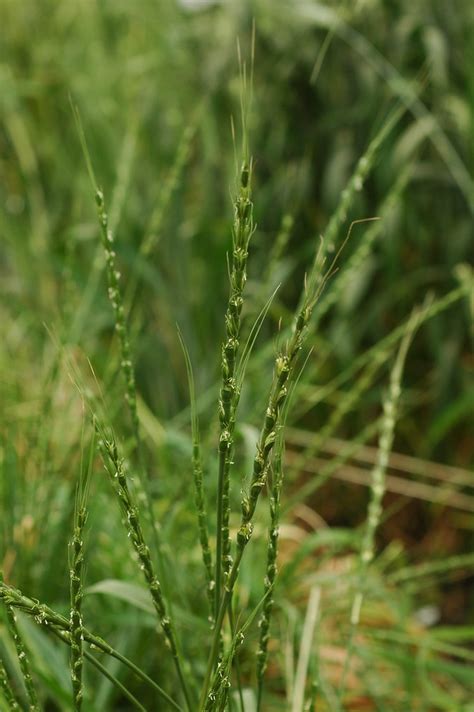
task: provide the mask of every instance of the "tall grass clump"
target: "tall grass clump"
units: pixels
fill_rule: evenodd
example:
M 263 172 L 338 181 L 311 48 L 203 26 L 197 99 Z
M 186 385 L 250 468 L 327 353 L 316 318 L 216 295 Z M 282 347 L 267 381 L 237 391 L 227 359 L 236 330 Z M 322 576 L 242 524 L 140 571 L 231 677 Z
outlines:
M 244 291 L 250 240 L 254 232 L 252 192 L 252 159 L 245 150 L 238 177 L 229 268 L 230 291 L 225 316 L 225 336 L 221 351 L 221 384 L 219 390 L 219 423 L 216 475 L 216 520 L 213 564 L 212 541 L 204 476 L 203 456 L 193 369 L 183 336 L 178 332 L 185 359 L 191 406 L 191 450 L 197 524 L 212 626 L 203 648 L 207 651 L 207 662 L 201 668 L 186 658 L 187 648 L 179 636 L 171 599 L 173 584 L 165 591 L 157 573 L 142 520 L 146 516 L 157 532 L 156 505 L 149 495 L 140 499 L 141 480 L 130 476 L 130 464 L 124 459 L 112 423 L 107 421 L 107 396 L 101 396 L 102 403 L 84 385 L 79 366 L 67 360 L 69 370 L 90 415 L 92 430 L 89 458 L 81 464 L 75 499 L 72 537 L 70 543 L 70 621 L 48 606 L 1 582 L 0 595 L 5 604 L 10 631 L 16 647 L 24 688 L 31 710 L 40 709 L 22 640 L 15 623 L 15 610 L 28 615 L 69 646 L 73 708 L 81 711 L 85 699 L 83 667 L 87 661 L 137 709 L 144 709 L 139 700 L 92 652 L 97 650 L 114 657 L 151 685 L 161 704 L 169 708 L 209 711 L 227 710 L 233 698 L 231 692 L 236 685 L 240 708 L 245 712 L 244 688 L 238 657 L 257 616 L 260 629 L 256 651 L 255 684 L 256 710 L 265 709 L 264 679 L 270 652 L 269 646 L 277 573 L 285 445 L 284 429 L 290 406 L 290 394 L 297 392 L 302 370 L 297 367 L 308 339 L 317 303 L 339 260 L 341 247 L 329 264 L 327 256 L 332 250 L 350 198 L 344 193 L 341 207 L 330 224 L 331 244 L 321 240 L 304 283 L 291 328 L 282 330 L 273 370 L 249 476 L 241 480 L 240 515 L 232 542 L 230 484 L 235 474 L 234 457 L 237 410 L 245 377 L 245 368 L 270 302 L 257 319 L 244 348 L 240 351 Z M 127 537 L 137 562 L 175 670 L 178 686 L 171 686 L 172 695 L 84 624 L 84 568 L 87 556 L 83 545 L 95 464 L 95 441 L 120 509 Z M 338 696 L 341 700 L 346 686 L 365 589 L 367 570 L 375 555 L 375 532 L 382 515 L 385 474 L 393 441 L 397 404 L 400 397 L 402 371 L 410 340 L 419 323 L 441 307 L 436 303 L 414 317 L 381 347 L 352 392 L 341 403 L 321 432 L 320 446 L 370 384 L 375 373 L 390 352 L 391 345 L 402 339 L 391 377 L 382 419 L 378 461 L 372 473 L 371 498 L 366 529 L 361 542 L 359 584 L 352 606 L 350 638 Z M 142 445 L 130 345 L 115 256 L 102 190 L 95 189 L 106 267 L 109 295 L 119 336 L 120 357 L 135 447 L 133 451 L 141 477 L 144 464 L 138 453 Z M 267 489 L 270 497 L 266 557 L 262 572 L 263 595 L 250 613 L 240 612 L 235 619 L 234 595 L 254 532 L 258 505 Z M 313 637 L 322 601 L 320 586 L 312 587 L 303 630 L 292 699 L 292 711 L 302 708 L 312 655 Z M 6 669 L 2 667 L 1 683 L 4 697 L 13 710 L 17 704 Z M 96 184 L 82 129 L 78 124 L 92 183 Z M 356 185 L 367 167 L 359 162 L 350 186 Z M 316 671 L 309 699 L 314 699 L 320 684 Z M 365 242 L 353 259 L 358 264 L 367 247 Z M 380 135 L 368 148 L 370 157 L 380 142 Z
M 464 468 L 430 462 L 456 434 L 466 463 L 470 452 L 464 420 L 472 388 L 465 379 L 464 323 L 473 283 L 462 230 L 448 270 L 433 261 L 412 272 L 430 232 L 414 219 L 415 194 L 436 174 L 440 156 L 449 170 L 437 178 L 448 183 L 457 211 L 466 200 L 469 184 L 449 130 L 451 109 L 465 122 L 462 106 L 442 110 L 420 99 L 424 81 L 405 82 L 355 27 L 369 12 L 365 4 L 343 10 L 294 4 L 281 24 L 284 2 L 251 4 L 263 28 L 252 34 L 250 78 L 240 56 L 240 132 L 231 125 L 234 161 L 221 153 L 231 142 L 222 127 L 239 95 L 238 82 L 221 83 L 233 61 L 218 29 L 228 38 L 248 19 L 246 3 L 190 9 L 188 3 L 163 5 L 160 17 L 170 34 L 151 47 L 144 21 L 157 28 L 155 10 L 94 4 L 52 12 L 40 21 L 57 30 L 75 27 L 75 12 L 86 18 L 90 49 L 103 69 L 86 97 L 80 64 L 67 45 L 65 64 L 41 65 L 53 86 L 69 82 L 84 119 L 74 107 L 66 142 L 74 160 L 51 139 L 39 152 L 31 117 L 50 116 L 40 98 L 38 80 L 21 81 L 0 63 L 0 80 L 7 98 L 0 143 L 16 154 L 27 187 L 26 210 L 19 199 L 18 176 L 7 159 L 9 260 L 23 280 L 6 278 L 5 343 L 0 348 L 0 397 L 7 404 L 0 414 L 0 564 L 0 710 L 247 712 L 359 709 L 468 711 L 472 654 L 469 625 L 451 626 L 443 591 L 456 584 L 464 596 L 473 563 L 472 553 L 441 554 L 444 533 L 455 553 L 472 531 L 472 481 Z M 336 88 L 354 110 L 342 116 L 320 99 L 328 90 L 322 63 L 338 63 L 342 44 L 368 62 L 365 73 L 354 63 L 354 87 L 340 71 Z M 373 72 L 386 78 L 386 90 L 368 110 L 355 97 L 358 80 L 369 96 Z M 461 381 L 467 391 L 422 430 L 452 385 L 457 394 Z M 398 243 L 412 221 L 420 230 L 419 241 Z M 435 18 L 423 42 L 441 47 Z M 373 2 L 382 35 L 390 11 Z M 296 37 L 299 61 L 279 54 Z M 260 43 L 264 58 L 260 67 L 254 66 L 253 48 Z M 205 44 L 207 61 L 197 67 L 195 55 Z M 295 104 L 294 84 L 309 92 Z M 311 107 L 311 125 L 306 125 L 301 106 Z M 431 353 L 440 357 L 438 367 L 426 368 Z M 434 524 L 418 543 L 424 519 Z M 52 155 L 64 164 L 47 170 Z M 64 170 L 72 185 L 56 182 Z M 416 521 L 411 541 L 403 531 Z M 421 31 L 412 12 L 409 27 Z M 115 85 L 114 101 L 102 102 Z M 11 361 L 23 364 L 18 377 Z M 84 167 L 75 163 L 82 150 Z

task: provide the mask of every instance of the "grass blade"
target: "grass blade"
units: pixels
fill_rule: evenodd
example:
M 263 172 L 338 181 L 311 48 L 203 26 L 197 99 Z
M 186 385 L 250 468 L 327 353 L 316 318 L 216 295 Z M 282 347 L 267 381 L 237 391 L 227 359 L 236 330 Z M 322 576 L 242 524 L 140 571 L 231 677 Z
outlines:
M 211 616 L 214 616 L 215 583 L 209 539 L 203 482 L 203 471 L 200 440 L 199 421 L 196 405 L 195 385 L 193 371 L 189 353 L 181 333 L 178 327 L 178 336 L 184 356 L 186 368 L 190 398 L 192 437 L 192 451 L 193 477 L 195 493 L 195 502 L 198 519 L 199 536 L 202 554 L 202 558 L 207 578 L 207 587 Z
M 230 485 L 230 471 L 234 439 L 235 415 L 240 391 L 236 375 L 238 350 L 240 345 L 241 317 L 243 302 L 243 293 L 247 277 L 246 273 L 249 242 L 254 231 L 253 214 L 253 205 L 251 201 L 251 181 L 252 165 L 245 156 L 240 173 L 240 181 L 238 193 L 234 205 L 234 222 L 232 234 L 233 248 L 229 275 L 230 291 L 225 317 L 225 340 L 222 346 L 221 357 L 222 380 L 219 397 L 219 425 L 217 510 L 216 533 L 215 592 L 215 618 L 217 616 L 221 598 L 222 581 L 226 579 L 231 564 L 230 553 L 229 521 L 230 509 L 229 495 Z

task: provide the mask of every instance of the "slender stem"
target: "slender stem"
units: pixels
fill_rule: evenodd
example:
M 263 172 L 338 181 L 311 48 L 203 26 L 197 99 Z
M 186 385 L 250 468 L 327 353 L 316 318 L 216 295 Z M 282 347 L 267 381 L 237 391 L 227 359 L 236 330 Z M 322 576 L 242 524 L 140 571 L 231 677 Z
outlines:
M 272 493 L 270 499 L 270 525 L 268 534 L 266 574 L 264 588 L 265 599 L 259 625 L 260 629 L 259 648 L 257 654 L 257 712 L 261 709 L 263 693 L 263 683 L 267 662 L 270 621 L 273 608 L 273 593 L 277 571 L 277 561 L 279 537 L 280 503 L 280 497 L 283 478 L 282 461 L 283 444 L 280 439 L 274 461 L 273 472 Z
M 201 451 L 199 420 L 196 405 L 196 398 L 194 377 L 191 359 L 183 337 L 178 326 L 178 336 L 184 355 L 187 374 L 190 398 L 192 439 L 192 460 L 195 501 L 202 558 L 207 580 L 207 591 L 210 610 L 210 620 L 214 620 L 214 602 L 215 590 L 214 571 L 209 541 L 208 524 L 203 481 L 203 467 Z
M 120 281 L 121 274 L 116 267 L 116 254 L 114 249 L 115 239 L 110 225 L 103 191 L 98 186 L 80 117 L 78 109 L 73 105 L 73 111 L 79 136 L 91 183 L 94 191 L 102 245 L 104 250 L 108 288 L 108 297 L 114 312 L 115 328 L 119 338 L 120 346 L 120 365 L 125 381 L 125 398 L 128 407 L 132 428 L 133 440 L 139 463 L 139 476 L 136 482 L 136 487 L 139 500 L 145 505 L 145 516 L 152 531 L 159 573 L 163 581 L 165 574 L 165 568 L 162 560 L 161 543 L 157 525 L 154 516 L 148 475 L 144 462 L 137 405 L 137 393 L 131 349 L 129 332 Z
M 37 601 L 26 596 L 20 591 L 0 581 L 0 600 L 34 618 L 36 623 L 44 626 L 48 629 L 56 628 L 63 631 L 68 635 L 63 639 L 70 644 L 69 638 L 70 624 L 66 618 L 49 607 Z M 116 650 L 103 639 L 90 632 L 87 628 L 83 627 L 82 632 L 85 640 L 91 648 L 107 654 L 116 659 L 131 670 L 135 675 L 154 689 L 161 698 L 165 700 L 178 711 L 183 712 L 179 706 L 159 685 L 134 663 Z
M 106 434 L 105 430 L 95 418 L 95 425 L 99 438 L 99 449 L 124 514 L 124 521 L 129 537 L 137 556 L 157 614 L 171 652 L 176 670 L 186 702 L 188 709 L 192 709 L 191 698 L 183 668 L 176 634 L 162 590 L 161 584 L 155 572 L 149 549 L 145 541 L 140 519 L 140 512 L 133 499 L 124 470 L 123 460 L 119 456 L 117 445 L 112 434 Z
M 135 707 L 143 712 L 147 711 L 134 696 L 114 675 L 109 672 L 105 666 L 100 663 L 95 657 L 88 652 L 84 650 L 84 658 L 88 660 L 93 665 L 108 679 L 117 687 L 120 691 Z M 71 636 L 55 627 L 53 625 L 50 630 L 61 640 L 71 646 Z
M 396 359 L 390 375 L 390 381 L 389 390 L 383 404 L 383 416 L 379 440 L 378 457 L 371 474 L 371 495 L 366 526 L 361 545 L 357 591 L 354 597 L 351 614 L 349 639 L 338 694 L 339 702 L 343 699 L 347 678 L 354 649 L 355 635 L 360 619 L 360 615 L 367 586 L 367 573 L 375 554 L 375 535 L 382 513 L 382 502 L 386 487 L 386 472 L 393 443 L 397 416 L 397 411 L 401 393 L 401 383 L 406 356 L 415 331 L 421 320 L 422 312 L 418 310 L 414 312 L 409 322 L 407 332 L 400 345 Z
M 30 663 L 23 639 L 18 628 L 15 612 L 13 608 L 9 603 L 5 604 L 8 628 L 14 643 L 23 679 L 28 700 L 29 712 L 39 712 L 39 704 L 30 668 Z M 3 582 L 3 576 L 0 571 L 0 582 Z
M 221 631 L 227 609 L 232 599 L 232 594 L 244 549 L 238 549 L 231 569 L 228 578 L 215 623 L 211 651 L 209 657 L 208 665 L 199 703 L 199 710 L 205 709 L 207 693 L 215 663 L 218 657 L 221 635 Z
M 81 466 L 79 480 L 76 493 L 73 532 L 69 547 L 70 587 L 70 639 L 71 643 L 70 660 L 70 670 L 74 704 L 77 712 L 81 712 L 83 696 L 83 681 L 82 677 L 83 665 L 83 626 L 82 613 L 84 558 L 84 532 L 87 519 L 87 503 L 90 479 L 92 471 L 95 452 L 94 436 L 91 443 L 88 464 L 83 463 L 81 457 Z
M 235 659 L 235 666 L 236 672 L 238 693 L 241 712 L 245 712 L 245 707 L 243 695 L 242 680 L 239 658 L 236 654 Z M 229 619 L 231 634 L 231 638 L 234 639 L 236 633 L 234 616 L 232 600 L 231 600 L 228 611 L 229 611 Z

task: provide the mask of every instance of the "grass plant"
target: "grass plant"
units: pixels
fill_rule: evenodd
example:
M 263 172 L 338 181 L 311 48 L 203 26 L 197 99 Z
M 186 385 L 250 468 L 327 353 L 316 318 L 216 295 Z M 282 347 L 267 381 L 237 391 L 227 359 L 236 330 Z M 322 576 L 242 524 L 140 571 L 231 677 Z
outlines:
M 378 709 L 470 712 L 472 705 L 472 604 L 468 598 L 473 569 L 472 396 L 472 198 L 470 110 L 474 81 L 463 55 L 470 53 L 467 28 L 474 27 L 471 4 L 461 1 L 458 21 L 432 0 L 414 4 L 273 2 L 148 4 L 141 9 L 114 3 L 0 2 L 5 13 L 5 52 L 0 58 L 0 175 L 6 188 L 0 221 L 5 239 L 0 246 L 2 342 L 0 346 L 0 610 L 0 710 L 103 712 L 122 709 L 233 712 Z M 239 77 L 235 77 L 235 36 L 243 37 Z M 237 131 L 228 116 L 241 113 Z M 408 317 L 415 302 L 426 306 Z M 250 55 L 250 77 L 242 59 Z

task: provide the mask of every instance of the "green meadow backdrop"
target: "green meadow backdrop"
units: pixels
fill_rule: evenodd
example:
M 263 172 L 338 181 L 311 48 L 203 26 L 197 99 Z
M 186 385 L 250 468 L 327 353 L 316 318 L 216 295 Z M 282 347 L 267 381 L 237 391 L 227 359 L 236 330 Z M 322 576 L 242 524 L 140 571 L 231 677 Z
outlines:
M 293 378 L 289 405 L 275 426 L 276 452 L 253 518 L 254 527 L 234 592 L 234 626 L 224 625 L 224 680 L 206 710 L 368 710 L 473 711 L 474 539 L 473 212 L 474 5 L 468 0 L 249 1 L 161 0 L 0 0 L 0 565 L 4 578 L 0 624 L 0 709 L 75 710 L 81 706 L 71 686 L 69 641 L 59 641 L 27 603 L 12 598 L 10 586 L 50 607 L 67 621 L 49 623 L 68 638 L 72 569 L 79 565 L 70 542 L 84 501 L 87 522 L 79 527 L 85 563 L 79 571 L 82 624 L 132 661 L 185 710 L 185 698 L 140 569 L 123 493 L 113 494 L 102 460 L 117 474 L 118 462 L 94 446 L 112 430 L 127 474 L 146 473 L 147 505 L 141 503 L 144 533 L 159 567 L 163 592 L 176 632 L 193 710 L 197 710 L 212 638 L 193 482 L 191 421 L 199 423 L 208 535 L 214 560 L 218 487 L 219 400 L 234 236 L 245 221 L 251 235 L 240 325 L 241 387 L 230 459 L 230 534 L 235 541 L 272 379 L 274 359 L 284 346 L 302 293 L 311 294 L 314 255 L 326 255 L 321 284 Z M 154 687 L 119 660 L 83 646 L 105 669 L 84 661 L 83 709 L 92 711 L 136 709 L 120 685 L 147 710 L 173 709 Z M 79 115 L 96 182 L 103 192 L 113 243 L 113 266 L 105 259 L 95 196 L 83 151 Z M 274 506 L 280 471 L 278 573 L 266 599 Z M 269 623 L 268 664 L 260 684 L 257 651 L 265 623 Z M 181 336 L 192 367 L 196 399 L 191 398 Z M 32 678 L 25 672 L 14 631 L 20 634 Z M 95 439 L 90 410 L 97 408 L 101 424 Z M 242 161 L 248 161 L 252 193 L 241 173 Z M 241 625 L 244 639 L 238 650 L 232 632 Z M 406 348 L 412 336 L 402 375 L 400 349 Z M 109 293 L 119 284 L 120 304 Z M 159 530 L 159 547 L 152 545 L 154 528 Z

